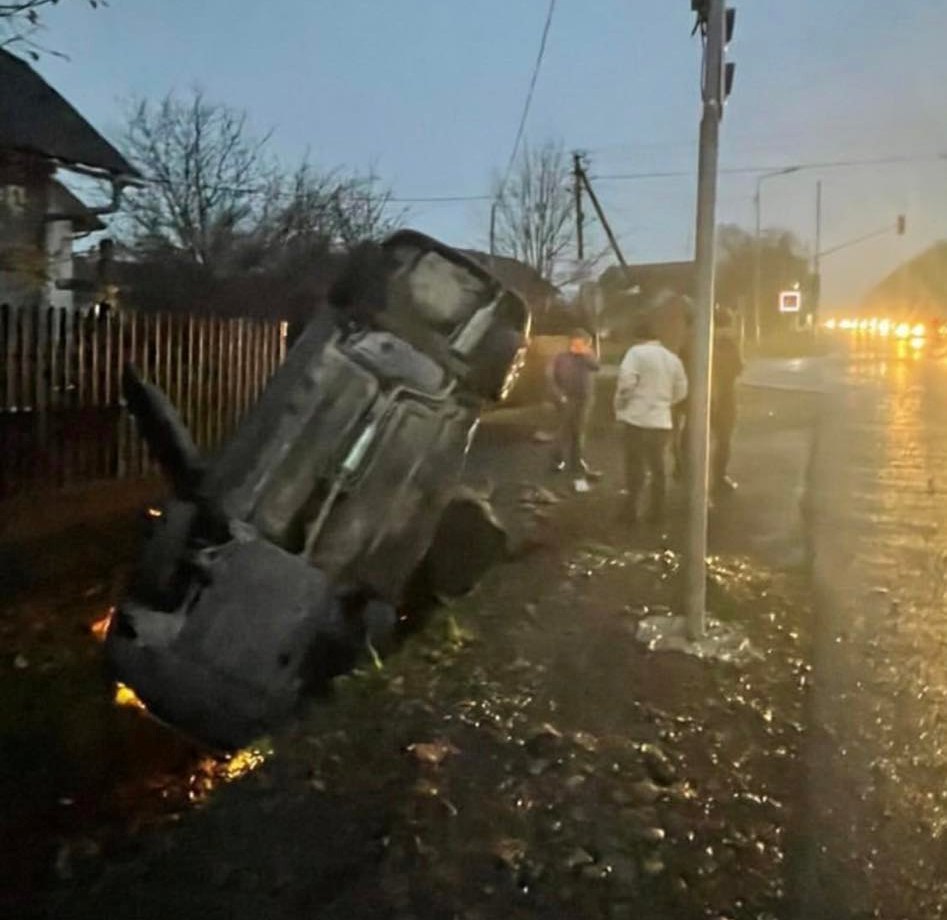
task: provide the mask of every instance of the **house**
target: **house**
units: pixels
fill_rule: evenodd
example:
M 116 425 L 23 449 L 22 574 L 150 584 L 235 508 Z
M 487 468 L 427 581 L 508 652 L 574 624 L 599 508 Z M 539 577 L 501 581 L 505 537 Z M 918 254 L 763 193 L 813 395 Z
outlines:
M 598 283 L 601 292 L 602 310 L 600 318 L 601 327 L 622 340 L 632 331 L 636 318 L 662 293 L 668 291 L 691 297 L 695 296 L 696 270 L 694 261 L 678 262 L 648 263 L 628 266 L 627 271 L 619 266 L 611 266 L 600 275 Z
M 45 306 L 72 307 L 73 243 L 76 238 L 105 227 L 99 217 L 117 209 L 121 187 L 139 180 L 137 170 L 55 90 L 24 61 L 0 47 L 0 302 L 16 308 Z M 90 208 L 56 179 L 59 169 L 106 181 L 112 186 L 112 205 L 102 208 Z

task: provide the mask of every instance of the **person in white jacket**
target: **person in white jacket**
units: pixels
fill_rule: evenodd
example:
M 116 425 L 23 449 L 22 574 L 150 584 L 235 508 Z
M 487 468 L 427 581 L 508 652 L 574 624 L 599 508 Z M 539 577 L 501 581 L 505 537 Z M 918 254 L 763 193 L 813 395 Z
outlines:
M 640 340 L 629 348 L 620 366 L 614 401 L 615 416 L 622 430 L 627 495 L 626 516 L 632 523 L 638 519 L 639 501 L 646 476 L 650 477 L 649 521 L 658 522 L 663 518 L 666 487 L 665 461 L 672 432 L 672 408 L 687 397 L 687 379 L 683 364 L 677 355 L 662 343 L 655 329 L 656 316 L 651 318 Z

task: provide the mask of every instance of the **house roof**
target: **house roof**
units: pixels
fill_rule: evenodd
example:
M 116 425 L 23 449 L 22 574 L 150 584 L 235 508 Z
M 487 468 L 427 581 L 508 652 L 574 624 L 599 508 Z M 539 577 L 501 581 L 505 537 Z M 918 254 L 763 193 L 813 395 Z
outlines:
M 555 298 L 558 294 L 558 289 L 531 266 L 518 260 L 502 256 L 494 256 L 477 250 L 459 249 L 461 253 L 487 268 L 503 285 L 517 292 L 530 304 L 540 303 L 549 298 Z
M 72 165 L 78 165 L 101 170 L 116 176 L 138 177 L 138 173 L 111 144 L 90 125 L 70 104 L 24 61 L 0 48 L 0 150 L 4 149 L 31 152 Z
M 67 219 L 72 221 L 74 231 L 82 233 L 105 229 L 105 225 L 91 209 L 62 184 L 54 181 L 50 183 L 47 219 Z
M 601 274 L 599 281 L 604 291 L 624 291 L 637 286 L 641 288 L 640 295 L 644 300 L 654 296 L 664 289 L 672 290 L 677 293 L 693 296 L 696 279 L 695 263 L 690 261 L 679 262 L 645 263 L 629 266 L 627 276 L 620 266 L 611 266 Z

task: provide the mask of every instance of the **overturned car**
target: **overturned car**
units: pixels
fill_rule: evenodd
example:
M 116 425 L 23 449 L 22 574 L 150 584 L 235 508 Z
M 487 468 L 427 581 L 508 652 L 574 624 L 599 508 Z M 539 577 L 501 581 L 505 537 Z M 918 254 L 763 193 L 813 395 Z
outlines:
M 358 251 L 236 432 L 212 458 L 202 458 L 171 403 L 132 367 L 125 369 L 124 395 L 141 433 L 172 483 L 174 497 L 152 511 L 136 570 L 107 634 L 106 655 L 114 678 L 132 687 L 154 716 L 222 749 L 239 747 L 291 715 L 308 690 L 349 667 L 369 644 L 393 630 L 408 593 L 420 586 L 433 597 L 465 593 L 504 548 L 505 536 L 486 506 L 460 489 L 464 460 L 484 404 L 504 399 L 521 365 L 529 330 L 529 314 L 522 300 L 471 259 L 417 232 L 400 230 L 382 244 Z

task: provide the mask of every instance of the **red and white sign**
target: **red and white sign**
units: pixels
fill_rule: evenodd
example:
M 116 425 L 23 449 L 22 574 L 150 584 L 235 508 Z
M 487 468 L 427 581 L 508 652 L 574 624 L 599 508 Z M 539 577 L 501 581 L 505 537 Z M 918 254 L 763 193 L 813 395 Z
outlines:
M 801 295 L 799 291 L 792 290 L 781 292 L 779 296 L 779 309 L 780 313 L 793 314 L 799 313 L 801 309 Z

